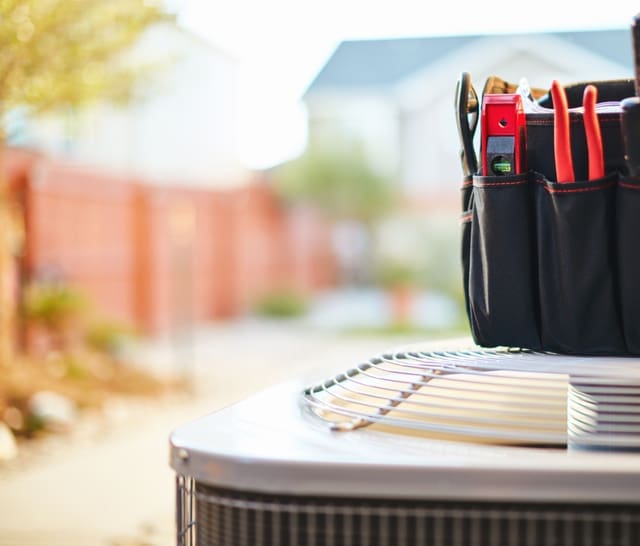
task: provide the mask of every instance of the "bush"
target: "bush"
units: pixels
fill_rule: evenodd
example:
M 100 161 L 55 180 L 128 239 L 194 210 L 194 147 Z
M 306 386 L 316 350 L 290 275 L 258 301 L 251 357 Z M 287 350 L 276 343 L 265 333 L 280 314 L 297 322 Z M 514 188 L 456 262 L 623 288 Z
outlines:
M 305 297 L 297 293 L 289 291 L 275 291 L 264 296 L 256 305 L 256 311 L 259 315 L 278 318 L 289 318 L 303 315 L 308 310 L 308 303 Z
M 62 330 L 68 322 L 82 315 L 88 309 L 88 301 L 80 291 L 68 285 L 53 283 L 34 283 L 26 288 L 24 303 L 24 312 L 27 320 L 40 324 L 52 330 Z
M 89 328 L 86 336 L 86 340 L 89 346 L 98 351 L 112 355 L 117 355 L 125 344 L 136 337 L 134 329 L 124 324 L 114 321 L 104 321 L 95 324 Z
M 403 286 L 408 287 L 415 286 L 419 280 L 419 275 L 416 267 L 411 264 L 392 260 L 389 260 L 379 263 L 376 269 L 376 274 L 375 278 L 382 287 L 390 289 Z

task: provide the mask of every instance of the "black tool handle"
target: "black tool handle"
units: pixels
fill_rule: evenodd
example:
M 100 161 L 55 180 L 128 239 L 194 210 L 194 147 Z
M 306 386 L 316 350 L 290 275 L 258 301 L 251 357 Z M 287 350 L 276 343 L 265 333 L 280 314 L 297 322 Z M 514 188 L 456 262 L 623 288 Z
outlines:
M 640 13 L 633 18 L 631 26 L 632 36 L 632 41 L 634 56 L 635 80 L 635 90 L 636 96 L 640 96 Z
M 635 177 L 640 176 L 640 97 L 628 97 L 621 101 L 622 114 L 621 115 L 621 122 L 622 132 L 625 154 L 625 159 L 629 175 Z

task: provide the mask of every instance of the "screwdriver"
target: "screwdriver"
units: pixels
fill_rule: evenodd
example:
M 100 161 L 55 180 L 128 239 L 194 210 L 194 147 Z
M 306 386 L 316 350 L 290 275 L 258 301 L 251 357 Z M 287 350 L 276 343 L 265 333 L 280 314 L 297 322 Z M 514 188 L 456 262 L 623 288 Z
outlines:
M 633 177 L 640 176 L 640 97 L 627 97 L 621 101 L 621 123 L 626 165 L 629 175 Z
M 636 96 L 626 98 L 621 101 L 621 124 L 626 163 L 629 176 L 640 176 L 640 14 L 634 17 L 631 25 L 634 56 L 635 72 L 635 82 Z

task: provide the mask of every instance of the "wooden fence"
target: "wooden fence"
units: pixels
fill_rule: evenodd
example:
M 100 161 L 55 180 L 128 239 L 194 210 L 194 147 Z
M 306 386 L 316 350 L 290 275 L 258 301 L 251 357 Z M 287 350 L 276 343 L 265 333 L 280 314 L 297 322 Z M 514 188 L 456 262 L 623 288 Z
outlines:
M 24 247 L 20 265 L 19 287 L 34 279 L 61 279 L 83 290 L 107 316 L 133 324 L 149 334 L 167 333 L 178 326 L 232 317 L 249 311 L 259 297 L 271 291 L 286 287 L 308 295 L 331 285 L 336 277 L 328 226 L 309 210 L 285 207 L 267 182 L 257 179 L 239 188 L 225 190 L 166 187 L 110 174 L 19 150 L 7 150 L 5 165 L 11 189 L 23 212 L 25 229 Z

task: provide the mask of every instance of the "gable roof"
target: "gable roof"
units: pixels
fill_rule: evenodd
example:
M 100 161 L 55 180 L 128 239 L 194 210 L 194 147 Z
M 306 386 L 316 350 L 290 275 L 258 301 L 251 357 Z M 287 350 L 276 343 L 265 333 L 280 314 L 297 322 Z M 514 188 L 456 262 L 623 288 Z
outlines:
M 479 39 L 487 37 L 486 35 L 461 35 L 456 36 L 421 37 L 346 41 L 341 43 L 304 93 L 305 98 L 310 94 L 326 89 L 375 88 L 385 88 L 393 85 L 444 56 Z M 544 33 L 524 33 L 497 35 L 506 38 L 549 36 L 565 40 L 623 66 L 628 66 L 633 74 L 633 58 L 631 33 L 629 29 L 613 29 L 607 30 L 550 32 Z

